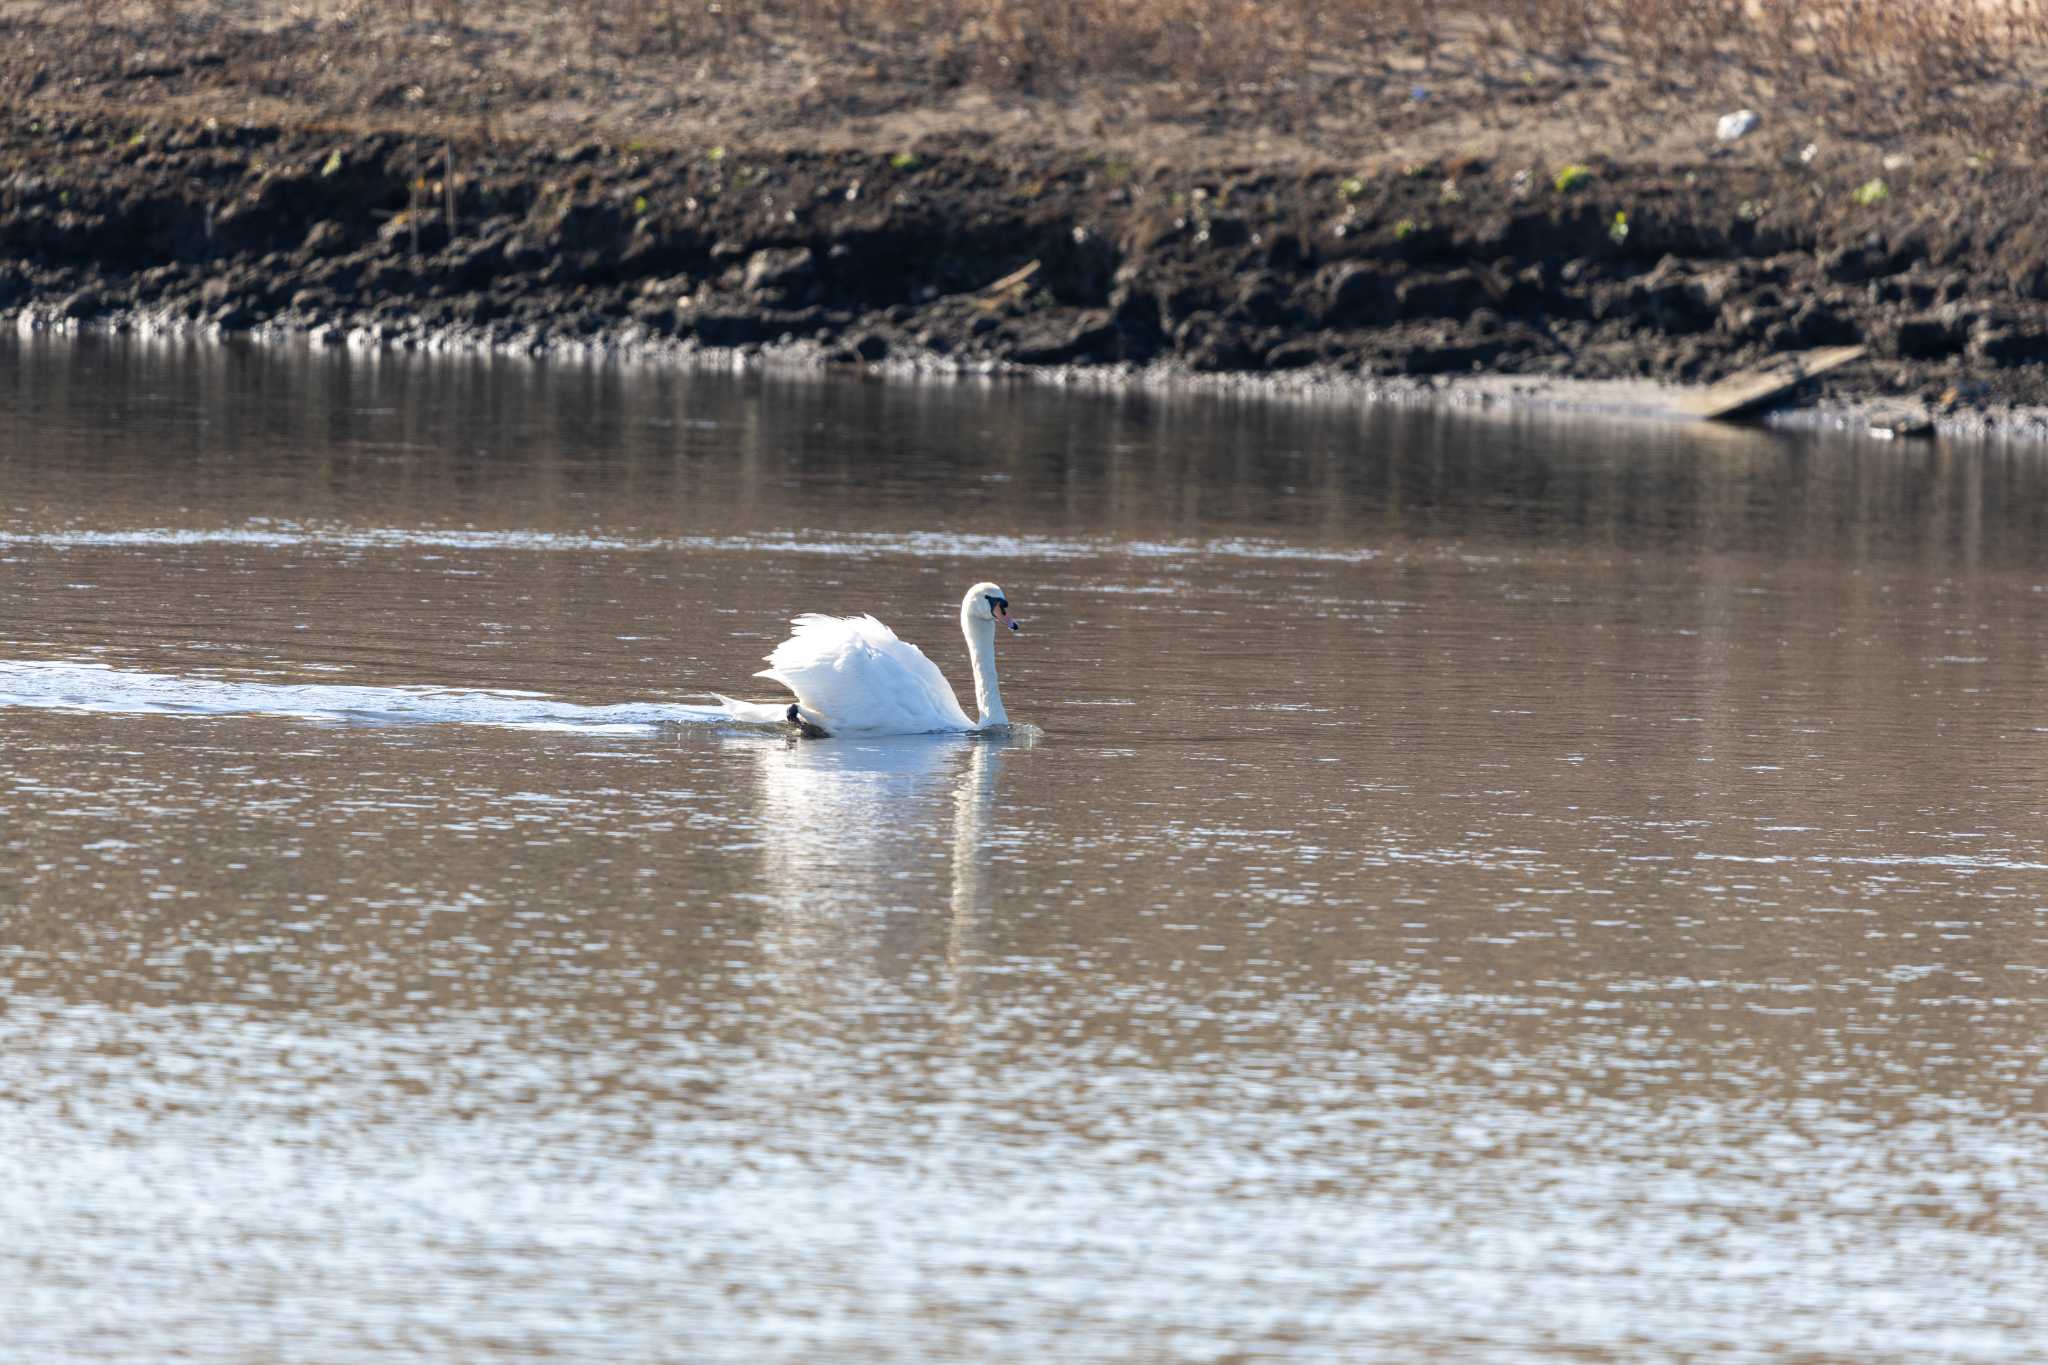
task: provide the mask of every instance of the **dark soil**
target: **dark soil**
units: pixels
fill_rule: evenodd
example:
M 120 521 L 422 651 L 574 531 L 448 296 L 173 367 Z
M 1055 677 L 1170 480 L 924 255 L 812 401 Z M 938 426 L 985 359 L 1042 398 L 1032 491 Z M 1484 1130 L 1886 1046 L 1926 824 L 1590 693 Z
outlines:
M 1100 137 L 988 135 L 960 112 L 891 127 L 893 142 L 862 150 L 828 110 L 813 138 L 781 117 L 769 132 L 727 119 L 714 134 L 624 140 L 579 122 L 517 118 L 518 81 L 499 111 L 412 109 L 398 122 L 327 95 L 298 105 L 267 76 L 278 33 L 125 33 L 119 42 L 88 42 L 17 20 L 3 23 L 0 116 L 0 309 L 36 325 L 163 326 L 309 333 L 320 339 L 503 347 L 775 348 L 829 362 L 989 369 L 1129 365 L 1198 372 L 1390 376 L 1497 374 L 1705 383 L 1788 350 L 1863 342 L 1871 356 L 1825 381 L 1833 395 L 1999 419 L 2048 400 L 2048 174 L 1929 147 L 1809 154 L 1796 132 L 1761 130 L 1730 151 L 1705 132 L 1692 151 L 1585 155 L 1574 187 L 1524 137 L 1462 133 L 1464 151 L 1412 160 L 1296 144 L 1272 155 L 1240 124 L 1162 144 L 1113 128 Z

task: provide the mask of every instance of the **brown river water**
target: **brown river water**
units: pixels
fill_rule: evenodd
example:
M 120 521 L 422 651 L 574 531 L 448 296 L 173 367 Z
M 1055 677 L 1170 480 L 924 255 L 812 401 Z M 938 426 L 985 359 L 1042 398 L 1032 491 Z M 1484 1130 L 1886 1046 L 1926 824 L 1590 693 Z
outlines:
M 0 1359 L 31 1361 L 2037 1361 L 2048 1356 L 2048 451 L 1303 403 L 6 338 L 0 354 Z M 797 611 L 875 612 L 968 687 L 955 604 L 976 578 L 1000 582 L 1025 629 L 998 642 L 1009 736 L 812 742 L 702 720 L 707 691 L 774 696 L 748 677 Z

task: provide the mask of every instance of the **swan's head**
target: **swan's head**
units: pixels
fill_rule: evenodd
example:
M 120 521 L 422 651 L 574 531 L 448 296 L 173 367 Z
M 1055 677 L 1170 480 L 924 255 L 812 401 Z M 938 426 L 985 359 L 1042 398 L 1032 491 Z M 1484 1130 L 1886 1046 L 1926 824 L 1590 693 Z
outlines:
M 994 583 L 982 582 L 969 589 L 962 603 L 962 619 L 965 624 L 975 626 L 989 621 L 991 630 L 996 622 L 1005 625 L 1013 631 L 1021 631 L 1021 624 L 1010 616 L 1008 600 L 1002 589 Z

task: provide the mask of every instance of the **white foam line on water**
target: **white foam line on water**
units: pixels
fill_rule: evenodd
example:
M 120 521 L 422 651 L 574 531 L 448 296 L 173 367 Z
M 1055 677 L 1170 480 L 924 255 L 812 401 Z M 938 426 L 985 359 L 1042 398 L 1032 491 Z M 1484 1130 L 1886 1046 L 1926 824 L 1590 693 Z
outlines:
M 1126 541 L 940 532 L 810 534 L 806 532 L 634 539 L 571 532 L 446 530 L 393 528 L 322 528 L 262 520 L 243 527 L 206 529 L 146 528 L 0 533 L 0 545 L 57 548 L 162 548 L 224 546 L 263 549 L 316 548 L 348 550 L 405 549 L 548 552 L 703 552 L 812 554 L 842 557 L 871 557 L 896 554 L 918 557 L 965 556 L 1045 561 L 1114 556 L 1154 559 L 1215 557 L 1360 564 L 1379 557 L 1379 550 L 1306 547 L 1240 538 L 1193 541 Z
M 1992 856 L 1942 854 L 1921 856 L 1876 854 L 1872 855 L 1744 855 L 1698 852 L 1693 855 L 1693 860 L 1750 864 L 1781 864 L 1798 863 L 1810 865 L 1940 867 L 1965 870 L 2036 871 L 2048 870 L 2048 863 Z
M 561 702 L 536 693 L 431 688 L 269 683 L 200 678 L 122 670 L 102 664 L 65 661 L 0 661 L 0 707 L 121 714 L 285 717 L 337 724 L 370 725 L 459 724 L 518 729 L 624 734 L 650 733 L 666 724 L 732 724 L 718 706 L 674 703 L 635 703 L 595 706 Z

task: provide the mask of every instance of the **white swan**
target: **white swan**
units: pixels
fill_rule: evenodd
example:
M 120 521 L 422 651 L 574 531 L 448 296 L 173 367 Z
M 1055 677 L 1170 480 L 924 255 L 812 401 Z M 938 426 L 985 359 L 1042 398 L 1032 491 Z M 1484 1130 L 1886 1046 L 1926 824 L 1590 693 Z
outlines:
M 793 632 L 765 658 L 771 667 L 754 675 L 781 683 L 797 696 L 794 704 L 745 702 L 717 696 L 726 716 L 752 723 L 793 723 L 806 737 L 897 735 L 990 730 L 1009 726 L 996 677 L 994 639 L 998 622 L 1020 631 L 1001 587 L 983 581 L 970 588 L 961 602 L 960 617 L 971 660 L 979 720 L 968 717 L 939 669 L 914 645 L 902 640 L 874 616 L 834 617 L 808 613 L 792 619 Z

